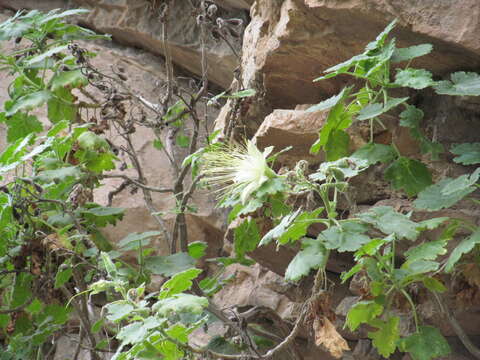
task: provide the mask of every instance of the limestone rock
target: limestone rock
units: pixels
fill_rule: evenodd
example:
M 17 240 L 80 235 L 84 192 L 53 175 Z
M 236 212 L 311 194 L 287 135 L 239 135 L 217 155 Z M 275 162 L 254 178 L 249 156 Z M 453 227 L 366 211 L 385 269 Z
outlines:
M 415 61 L 415 66 L 432 70 L 435 74 L 439 75 L 459 69 L 472 69 L 480 65 L 480 41 L 476 35 L 480 29 L 478 18 L 480 13 L 480 3 L 475 0 L 464 0 L 457 2 L 454 8 L 434 0 L 418 2 L 394 2 L 383 0 L 296 0 L 289 0 L 281 2 L 274 0 L 256 1 L 251 10 L 252 19 L 245 33 L 242 65 L 244 85 L 248 87 L 256 79 L 263 78 L 263 85 L 274 108 L 288 108 L 300 103 L 315 103 L 327 96 L 338 92 L 344 84 L 345 80 L 341 78 L 312 83 L 313 79 L 321 75 L 324 70 L 357 54 L 394 18 L 399 18 L 399 23 L 393 34 L 397 39 L 397 45 L 401 47 L 427 42 L 434 44 L 434 52 Z

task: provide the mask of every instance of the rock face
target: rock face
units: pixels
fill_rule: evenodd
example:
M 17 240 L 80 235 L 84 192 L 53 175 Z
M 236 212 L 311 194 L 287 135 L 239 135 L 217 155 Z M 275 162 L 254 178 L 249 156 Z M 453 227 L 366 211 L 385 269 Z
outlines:
M 263 85 L 267 93 L 267 97 L 275 108 L 290 108 L 300 103 L 315 103 L 325 96 L 337 92 L 344 85 L 342 80 L 334 79 L 313 84 L 313 79 L 321 75 L 323 71 L 329 67 L 346 60 L 358 53 L 394 18 L 400 19 L 398 25 L 393 34 L 397 39 L 397 46 L 408 46 L 427 42 L 434 44 L 434 52 L 415 61 L 415 66 L 427 68 L 439 76 L 457 69 L 473 69 L 479 66 L 480 41 L 476 35 L 480 29 L 479 15 L 480 5 L 477 0 L 464 0 L 457 2 L 453 9 L 448 2 L 434 0 L 407 2 L 395 2 L 384 0 L 289 0 L 281 2 L 274 0 L 256 1 L 251 10 L 252 20 L 245 32 L 242 64 L 244 84 L 249 84 L 255 79 L 263 77 Z
M 198 76 L 202 74 L 201 60 L 202 48 L 200 37 L 200 28 L 197 23 L 195 10 L 188 1 L 172 1 L 167 18 L 167 42 L 163 43 L 163 25 L 160 15 L 159 5 L 155 2 L 144 0 L 119 0 L 115 1 L 93 0 L 49 0 L 41 3 L 35 0 L 4 0 L 1 5 L 16 10 L 25 8 L 47 10 L 69 6 L 86 8 L 92 10 L 87 16 L 79 19 L 80 24 L 102 33 L 111 34 L 117 42 L 146 50 L 153 54 L 165 55 L 165 45 L 169 48 L 174 64 Z M 216 14 L 209 19 L 211 23 L 207 28 L 205 48 L 209 64 L 208 71 L 208 77 L 210 81 L 222 87 L 227 88 L 232 80 L 234 70 L 238 65 L 238 59 L 234 52 L 239 53 L 241 48 L 241 37 L 226 36 L 226 40 L 215 40 L 211 33 L 211 27 L 215 26 L 217 17 L 226 19 L 233 18 L 239 18 L 244 21 L 246 20 L 245 10 L 249 8 L 251 0 L 225 0 L 218 3 L 220 7 Z M 244 26 L 240 25 L 234 29 L 241 36 Z

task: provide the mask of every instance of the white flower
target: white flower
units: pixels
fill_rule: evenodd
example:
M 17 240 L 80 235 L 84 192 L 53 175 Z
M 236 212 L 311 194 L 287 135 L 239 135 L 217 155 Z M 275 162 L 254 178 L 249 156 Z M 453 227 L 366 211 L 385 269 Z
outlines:
M 205 175 L 205 181 L 211 185 L 220 187 L 218 191 L 225 195 L 231 195 L 238 194 L 243 205 L 251 195 L 251 194 L 260 188 L 267 180 L 276 176 L 275 172 L 268 166 L 267 159 L 274 147 L 268 147 L 262 152 L 258 149 L 252 141 L 247 141 L 245 145 L 221 145 L 214 150 L 205 154 L 203 158 L 204 164 L 202 173 Z

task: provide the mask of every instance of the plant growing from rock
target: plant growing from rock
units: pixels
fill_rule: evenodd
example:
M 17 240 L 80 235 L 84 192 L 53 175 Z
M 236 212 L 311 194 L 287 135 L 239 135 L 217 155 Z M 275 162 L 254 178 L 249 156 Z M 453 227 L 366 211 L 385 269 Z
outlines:
M 468 260 L 467 253 L 478 253 L 479 228 L 463 221 L 446 217 L 436 217 L 420 222 L 413 221 L 410 213 L 405 215 L 388 206 L 377 206 L 368 211 L 344 217 L 337 212 L 338 196 L 348 195 L 349 180 L 377 163 L 386 164 L 385 177 L 395 189 L 404 191 L 408 197 L 418 196 L 413 204 L 418 209 L 433 211 L 452 206 L 477 189 L 480 176 L 480 169 L 454 179 L 446 178 L 433 185 L 429 168 L 420 160 L 403 156 L 393 143 L 389 145 L 374 143 L 376 126 L 385 127 L 381 117 L 402 105 L 404 110 L 399 114 L 399 125 L 409 128 L 412 137 L 419 142 L 422 153 L 429 154 L 435 160 L 444 150 L 442 145 L 428 138 L 421 130 L 422 111 L 407 103 L 408 97 L 392 97 L 391 92 L 400 87 L 409 87 L 417 90 L 431 87 L 439 94 L 466 96 L 480 96 L 479 74 L 459 72 L 452 74 L 451 81 L 435 81 L 428 70 L 411 68 L 411 60 L 427 54 L 433 49 L 429 43 L 405 48 L 396 48 L 394 39 L 388 41 L 388 35 L 394 27 L 395 20 L 372 42 L 367 45 L 365 52 L 326 70 L 326 74 L 314 81 L 318 81 L 341 75 L 348 75 L 358 80 L 356 84 L 345 88 L 338 94 L 310 108 L 311 112 L 329 110 L 325 125 L 320 129 L 318 141 L 311 148 L 312 154 L 324 150 L 326 160 L 315 173 L 307 174 L 308 164 L 302 161 L 291 171 L 266 177 L 247 193 L 242 192 L 241 182 L 234 175 L 240 168 L 233 165 L 220 180 L 231 181 L 221 185 L 230 189 L 219 201 L 220 206 L 233 207 L 228 220 L 241 219 L 234 230 L 235 261 L 245 263 L 247 253 L 276 240 L 277 246 L 287 246 L 300 242 L 302 247 L 286 269 L 285 280 L 297 281 L 316 269 L 316 285 L 296 324 L 311 316 L 324 326 L 313 326 L 313 331 L 318 335 L 315 342 L 339 358 L 348 347 L 337 333 L 329 331 L 330 341 L 324 339 L 329 322 L 328 311 L 315 311 L 312 307 L 318 296 L 329 288 L 325 270 L 331 251 L 354 253 L 356 265 L 342 276 L 343 282 L 361 272 L 365 274 L 366 280 L 363 299 L 350 308 L 345 324 L 354 332 L 362 324 L 368 324 L 372 330 L 367 334 L 380 354 L 387 358 L 397 350 L 410 353 L 413 359 L 427 360 L 450 354 L 450 347 L 437 328 L 423 324 L 417 312 L 413 289 L 421 288 L 434 294 L 440 309 L 449 320 L 460 338 L 472 355 L 480 359 L 480 351 L 471 342 L 445 307 L 439 295 L 447 290 L 442 280 L 441 273 L 452 273 L 462 258 L 471 266 L 479 267 L 478 260 Z M 370 129 L 370 142 L 351 154 L 350 149 L 350 136 L 346 131 L 353 123 L 367 121 Z M 453 161 L 466 165 L 479 165 L 478 143 L 455 145 L 450 151 L 457 156 Z M 288 205 L 285 199 L 303 194 L 316 194 L 321 201 L 321 206 L 313 209 Z M 413 318 L 413 329 L 406 334 L 400 335 L 399 301 L 403 297 Z M 423 240 L 401 256 L 397 249 L 399 243 L 419 241 L 423 231 L 442 229 L 440 237 L 433 241 Z M 218 147 L 212 147 L 204 158 L 206 181 L 217 165 L 222 152 Z M 469 233 L 446 258 L 448 242 L 452 240 L 460 228 Z M 315 239 L 308 237 L 308 227 L 313 224 L 322 224 L 324 228 Z M 392 64 L 405 62 L 408 66 L 397 70 L 393 80 L 391 73 Z M 211 183 L 217 183 L 220 178 L 210 177 Z

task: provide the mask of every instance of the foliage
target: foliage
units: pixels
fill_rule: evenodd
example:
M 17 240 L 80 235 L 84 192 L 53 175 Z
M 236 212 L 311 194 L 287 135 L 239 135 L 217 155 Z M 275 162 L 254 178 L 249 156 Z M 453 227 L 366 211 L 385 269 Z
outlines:
M 478 74 L 461 72 L 452 74 L 450 80 L 436 81 L 428 70 L 411 68 L 412 59 L 431 53 L 432 45 L 424 44 L 399 49 L 389 35 L 395 25 L 394 21 L 368 45 L 363 53 L 330 68 L 315 82 L 340 75 L 353 77 L 357 82 L 308 110 L 329 112 L 311 153 L 324 152 L 325 160 L 313 172 L 303 159 L 292 169 L 276 170 L 273 148 L 259 149 L 251 139 L 239 145 L 216 142 L 217 133 L 207 134 L 205 147 L 197 149 L 200 120 L 195 108 L 207 89 L 185 96 L 169 97 L 157 106 L 129 92 L 119 79 L 108 78 L 89 63 L 93 55 L 71 40 L 99 38 L 92 31 L 62 22 L 66 16 L 82 14 L 85 10 L 52 11 L 44 15 L 39 12 L 19 13 L 0 26 L 0 39 L 28 43 L 13 54 L 0 53 L 0 64 L 14 76 L 0 121 L 6 124 L 8 145 L 0 155 L 0 175 L 5 178 L 0 190 L 0 262 L 2 266 L 0 327 L 6 348 L 0 359 L 37 359 L 49 352 L 52 337 L 62 332 L 75 309 L 93 359 L 115 338 L 114 359 L 189 359 L 196 353 L 221 358 L 231 354 L 256 359 L 260 343 L 268 347 L 270 355 L 283 347 L 257 336 L 266 332 L 249 324 L 236 312 L 238 324 L 216 308 L 212 296 L 230 281 L 222 275 L 224 268 L 233 263 L 252 264 L 249 253 L 263 246 L 296 246 L 297 252 L 285 270 L 285 280 L 294 283 L 316 271 L 312 293 L 294 327 L 301 326 L 308 315 L 316 335 L 330 322 L 330 302 L 320 296 L 331 291 L 325 269 L 333 252 L 352 254 L 356 264 L 341 276 L 343 282 L 360 275 L 365 279 L 362 298 L 349 309 L 345 324 L 352 332 L 367 324 L 369 337 L 381 356 L 388 357 L 396 351 L 408 352 L 413 359 L 428 360 L 447 355 L 451 350 L 438 329 L 424 325 L 418 312 L 414 290 L 435 294 L 447 291 L 444 275 L 460 270 L 480 247 L 480 228 L 462 220 L 433 216 L 422 222 L 389 206 L 375 206 L 357 213 L 350 197 L 351 180 L 374 166 L 384 168 L 384 179 L 413 201 L 414 208 L 435 211 L 456 205 L 478 188 L 480 169 L 453 179 L 444 178 L 434 183 L 429 167 L 420 159 L 401 154 L 396 145 L 375 143 L 374 126 L 383 126 L 383 117 L 397 115 L 400 126 L 407 127 L 423 153 L 435 161 L 444 151 L 443 146 L 431 139 L 422 131 L 423 111 L 408 103 L 409 97 L 392 97 L 392 89 L 406 87 L 416 90 L 431 87 L 440 95 L 478 96 Z M 134 186 L 143 193 L 146 207 L 159 224 L 159 230 L 128 234 L 113 247 L 100 230 L 117 224 L 124 217 L 124 209 L 94 203 L 92 194 L 112 170 L 126 168 L 116 146 L 103 136 L 102 123 L 83 120 L 85 107 L 115 112 L 113 123 L 129 147 L 123 147 L 139 177 L 135 180 L 123 175 L 123 188 Z M 231 209 L 228 220 L 233 225 L 233 256 L 213 259 L 217 270 L 212 276 L 197 268 L 207 253 L 207 244 L 198 241 L 187 244 L 185 214 L 196 209 L 188 203 L 197 184 L 220 190 L 219 206 Z M 174 189 L 157 189 L 147 185 L 129 136 L 136 130 L 134 124 L 144 124 L 157 136 L 152 146 L 161 151 L 167 151 L 158 130 L 170 126 L 176 129 L 173 141 L 188 152 L 181 166 L 173 166 L 176 176 Z M 223 321 L 242 339 L 238 345 L 226 337 L 216 337 L 202 350 L 189 345 L 189 334 L 216 319 Z M 151 191 L 169 192 L 175 201 L 173 232 L 164 228 L 162 215 L 151 204 Z M 478 143 L 456 144 L 450 149 L 454 162 L 468 166 L 480 164 Z M 370 132 L 369 143 L 351 154 L 349 129 L 357 122 L 367 122 Z M 132 97 L 155 113 L 154 120 L 127 118 L 123 102 Z M 105 296 L 104 315 L 93 324 L 86 309 L 88 297 Z M 235 93 L 215 95 L 208 103 L 213 105 L 223 98 L 239 100 L 256 95 L 253 89 L 242 89 Z M 86 93 L 91 86 L 105 96 L 103 104 L 78 101 L 79 92 Z M 402 336 L 399 325 L 401 312 L 412 314 L 415 331 Z M 165 241 L 172 253 L 162 256 L 155 254 L 156 241 Z M 49 124 L 42 124 L 35 115 L 40 108 L 47 111 Z M 98 344 L 92 334 L 103 332 L 108 339 Z M 390 66 L 406 62 L 406 66 L 392 74 Z M 154 276 L 163 280 L 155 290 L 150 287 Z M 193 176 L 190 191 L 185 186 L 188 172 Z M 185 131 L 187 121 L 192 121 L 193 135 Z M 125 254 L 137 256 L 134 261 L 125 262 Z M 343 201 L 351 206 L 347 212 L 339 205 Z M 426 351 L 427 344 L 435 344 L 434 351 Z M 440 235 L 431 241 L 425 233 Z

